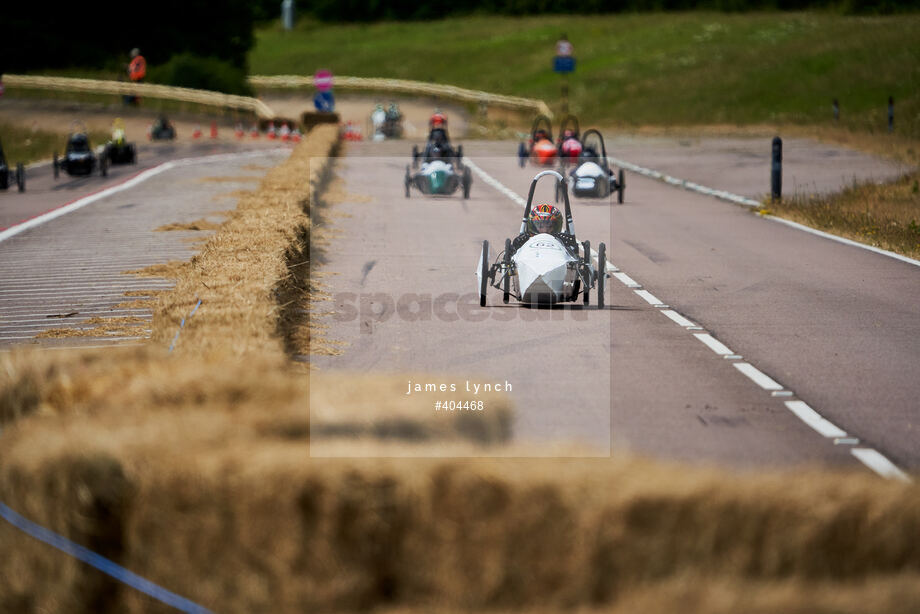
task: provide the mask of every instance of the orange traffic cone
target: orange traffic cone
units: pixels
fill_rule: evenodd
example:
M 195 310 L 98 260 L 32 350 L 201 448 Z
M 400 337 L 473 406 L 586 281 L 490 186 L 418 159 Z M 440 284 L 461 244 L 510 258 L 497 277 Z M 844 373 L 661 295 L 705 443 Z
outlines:
M 215 139 L 218 137 L 218 132 L 216 120 L 211 122 L 210 131 L 210 138 Z
M 300 142 L 302 138 L 302 135 L 299 129 L 295 128 L 292 132 L 290 136 L 291 140 L 296 143 Z
M 273 121 L 269 123 L 269 124 L 267 136 L 268 139 L 273 140 L 275 139 L 277 135 L 276 132 Z
M 197 139 L 201 137 L 202 135 L 202 131 L 200 125 L 196 125 L 193 131 L 192 136 L 193 139 Z
M 250 134 L 251 138 L 259 138 L 260 134 L 257 125 L 254 124 L 251 129 Z

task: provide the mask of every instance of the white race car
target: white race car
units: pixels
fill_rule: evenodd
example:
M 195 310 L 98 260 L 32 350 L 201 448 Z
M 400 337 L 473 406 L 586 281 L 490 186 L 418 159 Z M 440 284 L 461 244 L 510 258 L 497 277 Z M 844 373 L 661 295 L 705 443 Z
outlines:
M 579 157 L 579 163 L 570 173 L 570 183 L 572 187 L 572 192 L 576 197 L 585 198 L 605 198 L 613 192 L 617 192 L 617 203 L 624 203 L 625 179 L 622 168 L 616 177 L 609 166 L 603 137 L 597 130 L 589 129 L 582 135 L 584 147 Z
M 527 231 L 537 182 L 544 176 L 553 176 L 558 187 L 566 181 L 557 171 L 548 170 L 536 174 L 531 185 L 519 235 L 515 240 L 506 239 L 504 250 L 490 266 L 489 242 L 484 240 L 476 273 L 479 281 L 480 305 L 485 307 L 487 287 L 491 285 L 503 292 L 503 302 L 508 303 L 511 296 L 522 302 L 532 304 L 551 304 L 576 301 L 581 294 L 585 306 L 590 303 L 590 290 L 597 288 L 597 308 L 603 308 L 606 276 L 606 248 L 604 243 L 599 243 L 595 263 L 589 241 L 577 243 L 567 190 L 563 189 L 565 222 L 561 232 L 532 234 Z

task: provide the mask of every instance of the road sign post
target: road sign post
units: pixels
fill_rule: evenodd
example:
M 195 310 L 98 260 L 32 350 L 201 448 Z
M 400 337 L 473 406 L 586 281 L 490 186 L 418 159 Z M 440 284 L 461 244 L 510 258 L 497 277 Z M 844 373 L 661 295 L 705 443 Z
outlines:
M 568 113 L 568 95 L 569 91 L 568 82 L 568 74 L 574 72 L 576 63 L 575 59 L 573 55 L 574 50 L 572 44 L 568 41 L 567 37 L 564 33 L 561 38 L 557 41 L 555 49 L 556 53 L 553 64 L 553 71 L 563 75 L 563 82 L 561 88 L 563 113 Z
M 782 183 L 782 141 L 780 137 L 776 136 L 772 142 L 771 188 L 771 196 L 773 201 L 781 199 Z

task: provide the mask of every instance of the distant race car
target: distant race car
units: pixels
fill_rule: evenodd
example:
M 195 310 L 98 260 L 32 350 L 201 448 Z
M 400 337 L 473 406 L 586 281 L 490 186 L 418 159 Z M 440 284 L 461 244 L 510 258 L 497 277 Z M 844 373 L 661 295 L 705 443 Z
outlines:
M 503 292 L 503 303 L 508 303 L 511 296 L 524 303 L 550 305 L 563 302 L 575 302 L 580 294 L 586 306 L 590 301 L 590 289 L 597 289 L 597 308 L 603 308 L 606 278 L 606 248 L 604 243 L 599 244 L 595 260 L 588 240 L 579 244 L 576 239 L 568 194 L 564 191 L 564 217 L 556 208 L 549 205 L 540 205 L 534 211 L 533 198 L 538 181 L 543 177 L 552 177 L 558 184 L 566 182 L 564 176 L 552 169 L 537 174 L 532 181 L 518 237 L 505 239 L 505 248 L 497 257 L 494 263 L 490 263 L 489 241 L 484 240 L 476 272 L 481 306 L 486 306 L 486 296 L 489 285 Z
M 552 126 L 549 118 L 544 115 L 540 115 L 535 118 L 532 126 L 531 135 L 527 143 L 520 143 L 518 150 L 519 165 L 523 168 L 529 159 L 534 165 L 545 166 L 551 166 L 555 164 L 557 156 L 557 147 L 552 140 Z
M 91 148 L 85 126 L 76 121 L 71 127 L 71 132 L 68 138 L 64 155 L 60 158 L 55 151 L 53 158 L 53 177 L 58 178 L 61 170 L 72 176 L 82 176 L 91 175 L 98 168 L 102 176 L 106 176 L 108 168 L 108 158 L 104 155 L 96 156 Z
M 600 132 L 594 129 L 589 129 L 582 135 L 584 147 L 579 158 L 579 165 L 569 173 L 569 182 L 574 196 L 581 198 L 605 198 L 615 191 L 617 194 L 617 203 L 624 203 L 625 178 L 623 169 L 619 169 L 617 177 L 609 165 L 604 141 Z
M 15 182 L 19 192 L 25 192 L 25 170 L 23 163 L 17 163 L 15 170 L 11 169 L 8 164 L 2 146 L 0 142 L 0 190 L 6 190 Z
M 136 164 L 137 158 L 136 147 L 134 143 L 129 143 L 126 141 L 124 121 L 119 118 L 113 122 L 113 128 L 112 137 L 106 144 L 104 149 L 103 156 L 107 158 L 109 164 Z
M 413 172 L 407 164 L 404 182 L 406 199 L 410 197 L 411 188 L 414 187 L 424 194 L 429 195 L 451 195 L 461 187 L 463 199 L 469 199 L 472 182 L 472 174 L 470 168 L 463 165 L 459 159 L 450 160 L 434 159 L 429 162 L 423 162 L 419 171 Z
M 429 122 L 429 135 L 424 150 L 419 150 L 417 146 L 413 146 L 412 153 L 412 168 L 418 168 L 421 163 L 429 163 L 436 160 L 446 161 L 458 166 L 462 165 L 463 150 L 461 144 L 454 148 L 450 142 L 447 130 L 447 118 L 437 110 Z
M 557 144 L 559 161 L 563 167 L 577 163 L 583 147 L 580 137 L 578 119 L 573 115 L 567 115 L 563 120 L 560 127 L 559 140 Z
M 176 131 L 165 115 L 160 115 L 154 122 L 150 130 L 150 138 L 153 140 L 173 140 L 176 136 Z

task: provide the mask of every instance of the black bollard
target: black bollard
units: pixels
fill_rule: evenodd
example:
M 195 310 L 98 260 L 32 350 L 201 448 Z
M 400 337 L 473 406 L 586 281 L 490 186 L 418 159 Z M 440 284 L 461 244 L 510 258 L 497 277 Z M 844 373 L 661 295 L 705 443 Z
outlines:
M 774 201 L 781 199 L 782 183 L 782 142 L 781 138 L 777 136 L 772 141 L 772 155 L 771 178 L 771 196 Z
M 893 132 L 894 114 L 894 104 L 893 97 L 889 95 L 888 104 L 888 131 L 889 133 Z
M 833 100 L 832 108 L 833 110 L 833 114 L 835 122 L 839 121 L 839 105 L 838 101 L 835 97 Z

